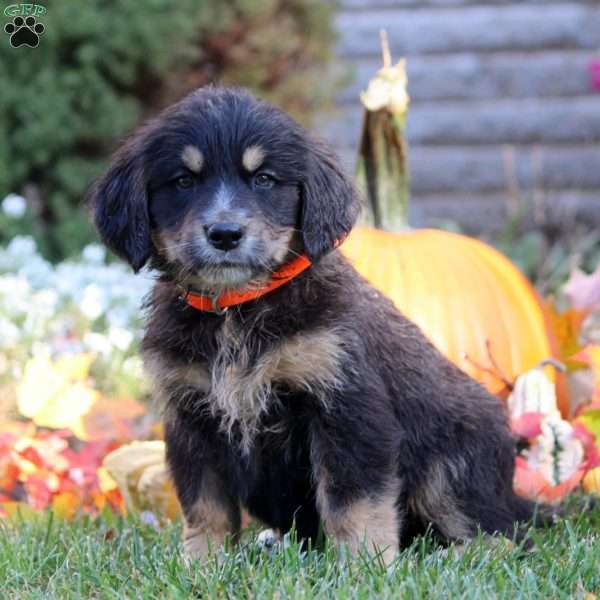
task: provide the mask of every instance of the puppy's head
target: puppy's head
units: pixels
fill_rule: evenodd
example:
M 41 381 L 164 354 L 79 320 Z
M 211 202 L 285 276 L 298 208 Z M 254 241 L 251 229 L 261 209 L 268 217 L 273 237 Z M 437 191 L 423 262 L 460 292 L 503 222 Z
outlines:
M 150 259 L 154 267 L 206 289 L 234 288 L 268 277 L 269 273 L 298 253 L 306 253 L 313 262 L 332 249 L 350 230 L 358 213 L 354 189 L 327 149 L 315 142 L 285 113 L 238 90 L 205 87 L 191 94 L 139 130 L 116 154 L 111 169 L 92 187 L 91 198 L 95 223 L 105 243 L 138 270 Z

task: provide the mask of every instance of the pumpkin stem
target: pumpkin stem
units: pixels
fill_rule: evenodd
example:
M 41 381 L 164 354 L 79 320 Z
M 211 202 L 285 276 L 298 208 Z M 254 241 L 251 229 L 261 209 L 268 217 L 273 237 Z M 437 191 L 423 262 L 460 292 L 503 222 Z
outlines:
M 548 358 L 543 360 L 538 364 L 536 368 L 543 368 L 547 366 L 551 366 L 559 372 L 564 374 L 567 370 L 567 367 L 561 362 L 553 358 Z
M 407 84 L 405 60 L 401 60 L 393 67 L 386 31 L 382 29 L 381 34 L 382 58 L 383 66 L 369 83 L 367 90 L 361 94 L 361 102 L 365 105 L 357 169 L 357 182 L 364 192 L 366 203 L 363 220 L 368 224 L 383 229 L 394 231 L 406 229 L 409 194 L 409 175 L 407 163 L 407 146 L 405 127 L 409 99 L 406 88 Z

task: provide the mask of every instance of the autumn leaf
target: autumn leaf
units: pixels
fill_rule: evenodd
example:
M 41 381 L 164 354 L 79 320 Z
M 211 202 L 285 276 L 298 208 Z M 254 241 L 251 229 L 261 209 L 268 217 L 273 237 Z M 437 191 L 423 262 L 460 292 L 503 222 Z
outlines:
M 592 467 L 600 466 L 600 409 L 593 409 L 583 413 L 578 417 L 574 423 L 574 427 L 587 450 L 589 455 L 588 459 Z
M 118 446 L 114 440 L 108 439 L 86 442 L 77 439 L 67 430 L 37 430 L 28 426 L 20 428 L 13 428 L 9 434 L 2 434 L 0 444 L 0 515 L 7 516 L 16 510 L 14 504 L 24 500 L 31 509 L 39 511 L 49 508 L 62 517 L 69 518 L 80 512 L 96 514 L 106 507 L 117 512 L 123 512 L 124 502 L 116 483 L 101 465 L 103 458 Z M 25 435 L 16 435 L 13 431 L 21 430 Z
M 600 346 L 596 345 L 590 345 L 573 356 L 573 360 L 577 361 L 591 369 L 594 377 L 594 392 L 591 401 L 594 402 L 600 401 Z
M 54 513 L 59 517 L 65 519 L 73 518 L 77 513 L 77 511 L 80 506 L 80 500 L 76 493 L 66 491 L 68 492 L 62 492 L 56 495 L 52 498 L 51 507 Z
M 583 322 L 588 315 L 588 311 L 572 308 L 560 313 L 554 305 L 550 303 L 547 307 L 546 313 L 548 318 L 548 322 L 558 346 L 558 357 L 565 365 L 568 371 L 575 371 L 585 366 L 581 361 L 573 357 L 584 348 L 580 345 L 580 333 Z
M 90 440 L 99 440 L 109 438 L 123 442 L 131 440 L 133 431 L 132 422 L 144 414 L 146 410 L 144 406 L 132 398 L 110 398 L 102 397 L 92 406 L 89 412 L 82 417 L 82 422 L 85 439 Z
M 579 270 L 574 270 L 571 274 L 569 281 L 564 285 L 563 290 L 573 307 L 578 310 L 592 310 L 600 307 L 600 265 L 595 272 L 589 275 Z
M 600 465 L 587 473 L 583 480 L 583 486 L 585 491 L 589 493 L 594 493 L 600 496 Z
M 80 438 L 85 440 L 85 430 L 82 419 L 99 397 L 99 392 L 89 386 L 87 382 L 90 366 L 94 359 L 93 354 L 78 354 L 76 355 L 65 355 L 54 361 L 48 355 L 39 355 L 27 362 L 23 378 L 17 389 L 17 406 L 22 415 L 31 419 L 36 425 L 58 429 L 67 428 Z
M 39 513 L 27 503 L 18 501 L 7 501 L 5 502 L 0 502 L 0 514 L 13 522 L 18 522 L 22 520 L 26 521 L 30 521 L 35 519 L 39 519 Z

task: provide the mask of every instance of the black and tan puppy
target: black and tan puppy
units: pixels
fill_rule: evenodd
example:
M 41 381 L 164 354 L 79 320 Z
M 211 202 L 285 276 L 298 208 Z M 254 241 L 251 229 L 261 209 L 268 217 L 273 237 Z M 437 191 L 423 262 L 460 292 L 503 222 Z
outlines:
M 356 193 L 328 150 L 311 139 L 289 116 L 239 90 L 208 88 L 196 91 L 139 130 L 115 155 L 113 166 L 92 188 L 94 220 L 105 243 L 137 270 L 147 263 L 160 274 L 151 297 L 143 350 L 147 371 L 165 405 L 168 461 L 185 517 L 184 547 L 192 555 L 201 556 L 239 529 L 241 506 L 273 528 L 284 532 L 295 524 L 299 537 L 314 539 L 321 524 L 337 544 L 346 544 L 353 552 L 364 542 L 391 560 L 400 546 L 429 525 L 442 540 L 467 540 L 480 530 L 512 535 L 517 521 L 530 519 L 534 506 L 513 493 L 514 442 L 509 432 L 503 405 L 435 350 L 420 331 L 359 275 L 335 248 L 353 227 L 357 211 Z

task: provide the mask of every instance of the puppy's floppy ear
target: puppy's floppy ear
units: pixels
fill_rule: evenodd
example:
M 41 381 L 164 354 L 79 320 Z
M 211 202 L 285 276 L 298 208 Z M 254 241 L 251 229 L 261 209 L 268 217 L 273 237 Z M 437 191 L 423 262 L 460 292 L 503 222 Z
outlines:
M 336 247 L 351 230 L 357 218 L 359 206 L 357 195 L 352 183 L 339 166 L 336 158 L 328 148 L 316 141 L 309 150 L 309 166 L 303 186 L 301 228 L 305 252 L 313 262 Z
M 152 247 L 148 209 L 148 201 L 144 176 L 141 160 L 141 154 L 126 146 L 117 154 L 111 167 L 91 188 L 88 200 L 92 209 L 94 222 L 104 243 L 119 256 L 127 261 L 136 272 L 145 264 L 150 255 Z

